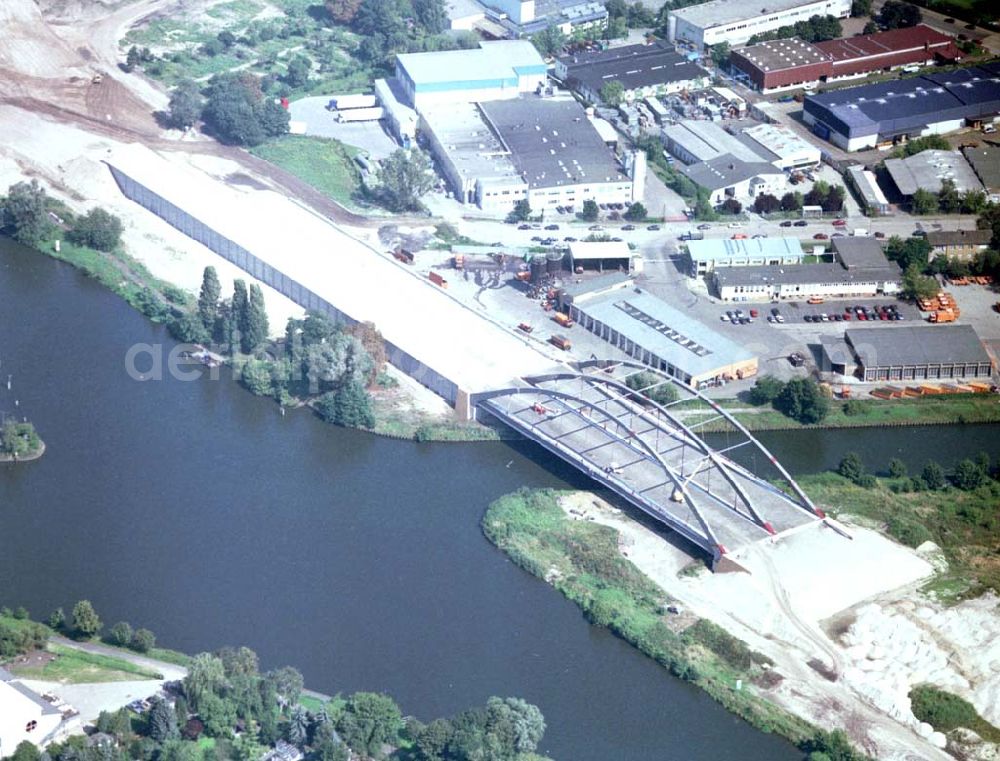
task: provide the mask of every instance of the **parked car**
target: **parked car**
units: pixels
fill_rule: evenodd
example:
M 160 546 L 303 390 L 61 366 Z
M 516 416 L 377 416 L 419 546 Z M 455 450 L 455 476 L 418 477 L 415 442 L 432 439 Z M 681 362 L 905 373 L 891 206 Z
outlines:
M 604 229 L 601 225 L 597 224 L 593 225 L 591 225 L 588 229 L 591 231 L 601 231 Z
M 834 220 L 833 220 L 832 224 L 835 226 L 840 227 L 846 226 L 847 223 L 845 219 L 839 218 Z
M 530 224 L 524 223 L 519 225 L 518 224 L 518 229 L 521 230 L 528 230 L 532 229 Z
M 547 230 L 559 230 L 559 225 L 554 223 L 545 226 L 546 231 Z
M 884 239 L 885 237 L 885 233 L 880 231 L 877 231 L 873 233 L 873 237 L 877 239 Z
M 803 219 L 794 222 L 794 226 L 797 227 L 804 227 L 808 225 L 807 221 Z
M 812 237 L 816 240 L 828 240 L 829 238 L 830 237 L 826 234 L 822 233 L 817 233 Z
M 707 223 L 702 223 L 697 226 L 698 231 L 699 230 L 706 230 L 711 228 L 711 225 Z
M 781 222 L 779 226 L 782 227 L 791 227 L 792 225 L 792 221 L 790 220 L 785 220 Z
M 660 225 L 652 224 L 654 225 L 650 225 L 645 228 L 649 231 L 658 231 L 661 229 Z
M 564 237 L 564 242 L 576 242 L 578 238 L 571 236 L 568 236 Z
M 624 231 L 631 231 L 636 229 L 636 226 L 631 224 L 627 224 L 629 225 L 624 225 L 621 229 Z

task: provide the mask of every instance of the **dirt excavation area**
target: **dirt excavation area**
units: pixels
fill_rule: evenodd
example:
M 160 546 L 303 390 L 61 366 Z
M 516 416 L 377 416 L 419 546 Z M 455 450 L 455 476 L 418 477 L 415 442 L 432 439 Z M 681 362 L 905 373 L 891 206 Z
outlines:
M 914 552 L 865 527 L 836 524 L 839 532 L 820 521 L 746 548 L 734 558 L 748 573 L 692 572 L 691 557 L 659 534 L 588 492 L 565 496 L 563 506 L 570 518 L 596 521 L 619 531 L 621 552 L 683 607 L 682 614 L 710 619 L 770 658 L 783 678 L 775 687 L 760 690 L 764 697 L 825 729 L 842 728 L 871 755 L 883 761 L 947 759 L 947 738 L 913 716 L 908 695 L 913 686 L 927 682 L 971 701 L 987 721 L 1000 723 L 1000 599 L 990 596 L 945 608 L 916 591 L 941 561 L 933 545 Z M 996 749 L 983 744 L 971 758 L 995 758 Z

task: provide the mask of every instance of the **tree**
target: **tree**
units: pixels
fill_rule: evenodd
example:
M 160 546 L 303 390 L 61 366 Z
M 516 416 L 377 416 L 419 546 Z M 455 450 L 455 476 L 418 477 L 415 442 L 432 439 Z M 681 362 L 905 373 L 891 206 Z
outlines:
M 596 221 L 599 215 L 599 208 L 597 203 L 592 199 L 587 199 L 582 203 L 581 218 L 586 221 Z
M 65 626 L 66 620 L 65 614 L 62 607 L 57 607 L 49 616 L 47 623 L 50 628 L 56 631 L 60 631 Z
M 515 202 L 513 210 L 508 214 L 508 219 L 515 222 L 523 222 L 531 217 L 532 211 L 529 203 L 527 199 L 519 199 Z
M 190 79 L 181 79 L 171 93 L 166 114 L 167 126 L 177 129 L 185 130 L 193 126 L 200 119 L 203 107 L 203 100 L 200 89 L 197 83 Z
M 783 195 L 781 199 L 781 211 L 797 211 L 801 210 L 803 203 L 803 195 L 796 191 L 794 192 L 788 192 Z
M 924 188 L 918 188 L 913 194 L 910 201 L 912 213 L 919 215 L 927 215 L 936 213 L 938 210 L 938 198 L 934 193 Z
M 987 474 L 981 466 L 975 462 L 969 459 L 964 459 L 956 465 L 953 476 L 953 483 L 960 489 L 966 491 L 971 491 L 976 489 L 983 485 L 987 480 Z
M 39 761 L 41 754 L 37 746 L 28 740 L 22 740 L 16 747 L 13 754 L 9 757 L 9 761 Z
M 933 278 L 922 274 L 917 264 L 912 264 L 904 271 L 902 283 L 902 292 L 906 297 L 918 300 L 932 298 L 938 293 L 939 289 L 937 281 Z
M 896 0 L 886 0 L 876 18 L 880 26 L 886 30 L 914 26 L 922 20 L 921 11 L 914 5 Z
M 241 326 L 241 340 L 243 353 L 251 353 L 267 339 L 269 330 L 269 325 L 262 292 L 258 284 L 254 283 L 250 285 L 249 298 L 247 304 L 245 321 Z
M 448 753 L 448 747 L 454 735 L 454 730 L 450 721 L 446 719 L 437 719 L 422 727 L 415 734 L 415 745 L 422 761 L 445 761 L 451 757 Z
M 635 201 L 628 208 L 623 215 L 626 220 L 633 221 L 637 221 L 645 219 L 648 215 L 648 212 L 646 208 L 641 202 Z
M 416 210 L 420 209 L 420 198 L 434 186 L 434 180 L 429 161 L 425 153 L 418 149 L 398 149 L 381 162 L 377 174 L 380 185 L 380 194 L 384 203 L 390 210 L 398 212 Z
M 202 653 L 195 656 L 188 668 L 188 673 L 183 681 L 185 695 L 192 710 L 201 714 L 204 709 L 204 704 L 208 695 L 213 695 L 226 684 L 226 673 L 221 659 L 209 653 Z M 202 719 L 208 724 L 203 714 Z
M 945 473 L 943 467 L 935 461 L 928 461 L 922 470 L 920 478 L 928 489 L 933 490 L 938 490 L 944 488 L 946 484 Z
M 300 747 L 304 747 L 308 739 L 309 722 L 307 713 L 304 707 L 300 705 L 295 705 L 292 709 L 288 724 L 288 741 L 294 745 Z
M 961 209 L 961 213 L 972 214 L 979 214 L 987 207 L 987 197 L 984 191 L 971 189 L 962 196 Z
M 779 411 L 803 424 L 814 424 L 822 421 L 829 411 L 829 401 L 822 393 L 817 383 L 811 379 L 805 378 L 797 378 L 788 382 L 774 400 L 772 405 Z
M 781 208 L 781 202 L 776 196 L 764 193 L 757 196 L 754 200 L 754 208 L 755 212 L 763 214 L 770 213 L 777 211 Z
M 865 468 L 861 457 L 855 452 L 848 452 L 841 460 L 838 466 L 837 472 L 843 477 L 855 483 L 865 474 Z
M 356 14 L 361 4 L 361 0 L 327 0 L 324 4 L 327 12 L 332 20 L 338 23 L 351 24 L 354 20 Z
M 609 107 L 617 107 L 622 101 L 624 93 L 624 87 L 619 80 L 610 80 L 601 87 L 599 95 L 603 103 Z
M 626 18 L 628 28 L 648 28 L 654 26 L 656 19 L 653 10 L 638 0 L 629 5 Z
M 518 698 L 505 698 L 491 697 L 487 702 L 487 712 L 496 733 L 512 739 L 510 751 L 514 754 L 534 753 L 545 732 L 546 727 L 543 715 L 538 707 Z M 497 732 L 502 727 L 506 732 Z
M 734 198 L 728 198 L 720 205 L 719 210 L 725 214 L 736 215 L 741 214 L 743 209 L 742 204 Z
M 722 68 L 728 64 L 731 50 L 729 43 L 725 41 L 712 46 L 710 54 L 713 62 L 717 67 Z
M 145 628 L 140 628 L 134 632 L 129 647 L 134 650 L 141 653 L 147 653 L 155 647 L 156 638 L 153 632 Z
M 73 629 L 76 636 L 80 638 L 91 638 L 97 635 L 102 628 L 102 624 L 92 604 L 89 600 L 84 599 L 76 603 L 72 611 Z
M 102 251 L 110 251 L 118 246 L 124 228 L 120 218 L 101 208 L 94 208 L 82 217 L 78 217 L 67 236 L 72 242 Z
M 531 41 L 538 51 L 543 57 L 550 57 L 555 55 L 561 51 L 565 44 L 566 40 L 565 35 L 558 26 L 554 24 L 550 24 L 547 28 L 535 34 L 531 37 Z
M 312 65 L 310 59 L 302 55 L 295 55 L 288 63 L 284 80 L 291 87 L 296 88 L 304 86 L 308 81 L 312 69 Z
M 171 705 L 165 700 L 157 696 L 152 699 L 148 720 L 148 734 L 156 742 L 162 744 L 168 741 L 179 737 L 176 715 Z
M 628 27 L 626 17 L 617 17 L 615 18 L 609 18 L 603 34 L 603 38 L 609 40 L 624 38 L 628 36 Z
M 942 213 L 950 214 L 959 212 L 962 207 L 962 197 L 956 187 L 954 180 L 946 178 L 941 181 L 941 187 L 938 193 L 938 205 Z
M 921 272 L 925 270 L 928 264 L 931 247 L 925 237 L 913 236 L 904 240 L 898 236 L 892 236 L 887 243 L 885 252 L 888 259 L 897 263 L 904 271 L 913 265 Z
M 123 68 L 127 73 L 131 73 L 141 62 L 141 57 L 140 52 L 137 46 L 133 45 L 128 50 L 125 64 Z
M 828 212 L 837 212 L 842 210 L 844 205 L 845 191 L 843 186 L 839 185 L 835 185 L 830 187 L 822 202 L 823 211 Z
M 375 418 L 371 406 L 370 396 L 360 383 L 350 381 L 340 386 L 336 391 L 325 394 L 317 401 L 317 411 L 324 420 L 343 426 L 354 427 L 373 428 L 375 424 Z
M 678 398 L 677 392 L 672 382 L 652 372 L 641 372 L 628 376 L 625 382 L 626 386 L 631 389 L 639 392 L 644 396 L 661 405 L 669 404 Z
M 268 138 L 288 132 L 289 114 L 285 109 L 263 94 L 259 78 L 246 71 L 218 74 L 209 81 L 207 100 L 202 115 L 205 122 L 222 142 L 250 146 L 258 145 Z
M 254 677 L 259 674 L 259 656 L 250 648 L 243 646 L 237 648 L 231 647 L 222 647 L 217 654 L 223 665 L 224 671 L 227 677 L 245 676 Z
M 757 380 L 753 387 L 749 391 L 749 400 L 752 404 L 759 405 L 769 404 L 774 401 L 784 388 L 785 383 L 774 376 L 766 375 Z
M 121 621 L 112 626 L 109 632 L 109 636 L 112 643 L 120 647 L 127 647 L 132 640 L 133 632 L 131 625 L 127 622 Z
M 907 476 L 908 470 L 905 462 L 897 458 L 891 458 L 888 464 L 888 473 L 891 478 L 904 478 Z
M 128 738 L 131 734 L 131 720 L 127 709 L 122 708 L 112 712 L 106 711 L 101 711 L 96 724 L 98 731 L 116 736 L 120 739 Z
M 50 234 L 52 227 L 46 208 L 48 198 L 46 193 L 37 180 L 33 179 L 29 182 L 19 182 L 9 187 L 7 197 L 3 204 L 2 225 L 3 231 L 19 242 L 31 246 L 37 245 Z
M 202 344 L 208 342 L 211 337 L 210 331 L 205 328 L 199 316 L 190 312 L 171 318 L 168 327 L 171 335 L 181 342 Z
M 370 364 L 370 368 L 365 376 L 363 381 L 365 385 L 371 385 L 385 368 L 387 361 L 387 355 L 384 338 L 373 322 L 366 321 L 348 326 L 343 330 L 346 335 L 356 338 L 367 355 L 367 361 L 363 356 L 355 356 L 352 361 L 358 366 L 357 370 L 352 370 L 352 376 L 357 377 L 356 373 L 362 372 L 361 367 Z M 352 346 L 353 354 L 358 355 L 357 347 Z
M 357 752 L 371 756 L 380 753 L 384 744 L 397 744 L 402 724 L 402 719 L 399 708 L 389 696 L 367 692 L 357 692 L 350 697 L 338 722 L 337 729 L 351 748 Z
M 442 0 L 412 0 L 414 14 L 422 27 L 430 34 L 439 34 L 447 30 L 450 24 L 447 11 Z
M 198 314 L 205 328 L 211 330 L 217 318 L 221 291 L 221 285 L 216 271 L 213 266 L 206 266 L 203 273 L 203 278 L 198 300 Z
M 231 345 L 229 350 L 235 353 L 242 345 L 242 335 L 248 322 L 249 308 L 249 298 L 244 279 L 235 279 L 233 296 L 231 303 L 230 335 L 228 339 Z
M 872 4 L 872 0 L 852 0 L 851 13 L 852 17 L 868 16 L 871 14 Z

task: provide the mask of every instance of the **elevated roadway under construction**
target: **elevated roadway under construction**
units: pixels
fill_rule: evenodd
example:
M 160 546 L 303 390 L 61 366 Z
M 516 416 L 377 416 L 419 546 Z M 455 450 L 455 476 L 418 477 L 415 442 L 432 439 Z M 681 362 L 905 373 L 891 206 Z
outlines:
M 735 549 L 823 517 L 784 469 L 745 428 L 711 400 L 676 379 L 636 363 L 595 360 L 570 366 L 530 341 L 469 308 L 408 268 L 291 200 L 270 191 L 234 189 L 194 169 L 182 167 L 140 146 L 129 146 L 105 159 L 124 195 L 306 309 L 320 311 L 341 322 L 373 321 L 384 337 L 390 362 L 448 401 L 464 418 L 485 411 L 594 478 L 708 555 L 715 568 Z M 788 488 L 786 492 L 727 456 L 729 450 L 750 446 Z M 660 406 L 629 385 L 638 377 L 655 379 L 649 385 L 667 384 L 678 390 L 678 401 Z M 727 425 L 740 440 L 719 452 L 709 446 L 696 430 L 715 420 Z M 711 415 L 690 426 L 684 422 L 691 405 L 709 406 Z

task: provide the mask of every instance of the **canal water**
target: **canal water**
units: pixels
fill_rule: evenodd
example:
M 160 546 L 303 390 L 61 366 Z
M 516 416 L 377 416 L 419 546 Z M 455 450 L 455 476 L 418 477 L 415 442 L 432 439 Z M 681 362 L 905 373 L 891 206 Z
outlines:
M 287 414 L 222 380 L 135 380 L 126 372 L 125 357 L 140 342 L 169 352 L 174 345 L 165 332 L 71 268 L 0 240 L 0 411 L 30 416 L 49 447 L 37 463 L 0 466 L 0 605 L 26 605 L 37 617 L 84 597 L 92 600 L 107 625 L 123 619 L 156 632 L 162 645 L 192 652 L 238 643 L 254 648 L 267 668 L 291 663 L 303 672 L 310 687 L 323 691 L 385 690 L 424 721 L 482 703 L 491 695 L 518 695 L 541 706 L 549 726 L 542 750 L 563 761 L 740 759 L 774 761 L 801 757 L 787 742 L 752 729 L 621 641 L 587 624 L 574 604 L 513 565 L 480 535 L 479 520 L 490 501 L 521 486 L 585 486 L 584 480 L 536 447 L 498 443 L 456 445 L 397 442 L 322 424 L 307 413 Z M 776 435 L 771 446 L 796 470 L 826 467 L 846 449 L 887 451 L 901 432 Z M 937 457 L 978 450 L 972 429 L 935 429 Z

